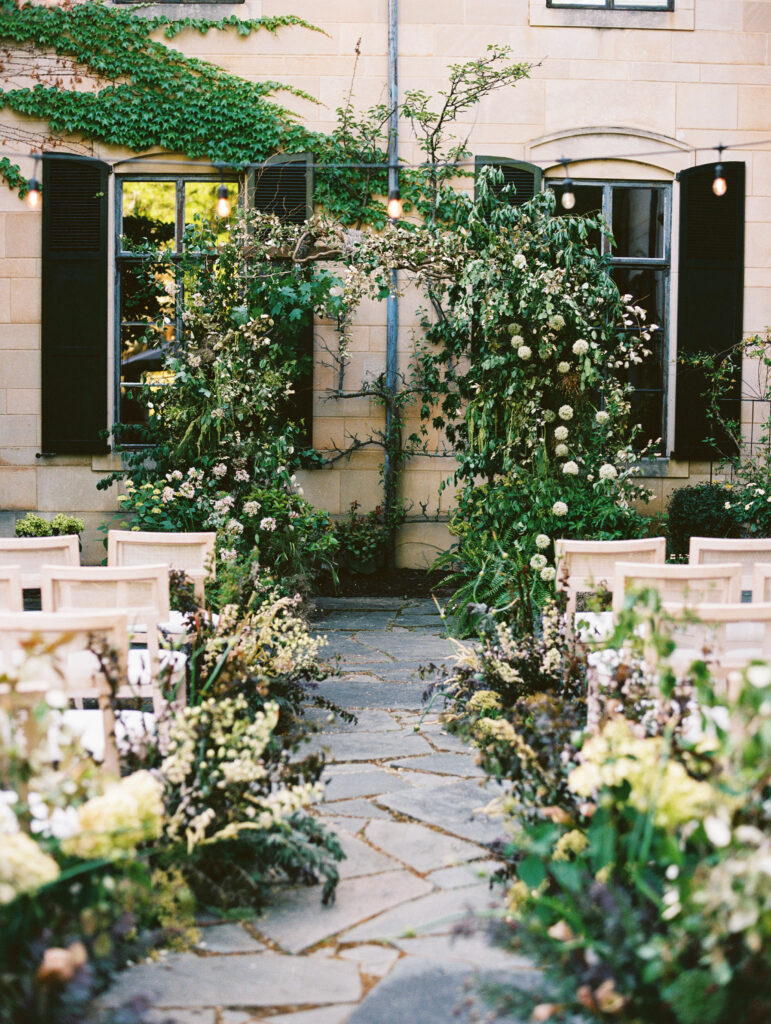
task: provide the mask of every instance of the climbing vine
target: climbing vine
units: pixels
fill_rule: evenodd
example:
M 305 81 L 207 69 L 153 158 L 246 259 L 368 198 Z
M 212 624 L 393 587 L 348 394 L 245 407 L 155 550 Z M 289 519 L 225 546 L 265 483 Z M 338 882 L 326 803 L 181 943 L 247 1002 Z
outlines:
M 145 15 L 142 11 L 111 7 L 100 0 L 69 1 L 54 7 L 0 0 L 0 45 L 6 46 L 0 64 L 6 84 L 18 79 L 20 86 L 0 89 L 0 107 L 46 122 L 51 136 L 44 142 L 60 146 L 62 133 L 139 152 L 157 148 L 239 168 L 277 153 L 313 151 L 317 162 L 383 162 L 386 145 L 375 114 L 355 127 L 350 116 L 342 119 L 340 128 L 329 135 L 314 133 L 297 122 L 295 115 L 274 98 L 279 91 L 315 102 L 307 93 L 293 86 L 272 81 L 250 82 L 207 61 L 185 55 L 156 36 L 171 40 L 185 32 L 233 31 L 242 36 L 294 26 L 318 33 L 319 28 L 294 15 L 242 20 L 233 15 L 219 20 Z M 383 206 L 371 198 L 386 187 L 383 172 L 358 172 L 344 176 L 333 170 L 317 178 L 318 197 L 343 222 L 384 222 Z M 27 183 L 18 167 L 5 158 L 0 164 L 0 175 L 23 195 Z M 95 89 L 82 89 L 86 81 L 95 83 Z

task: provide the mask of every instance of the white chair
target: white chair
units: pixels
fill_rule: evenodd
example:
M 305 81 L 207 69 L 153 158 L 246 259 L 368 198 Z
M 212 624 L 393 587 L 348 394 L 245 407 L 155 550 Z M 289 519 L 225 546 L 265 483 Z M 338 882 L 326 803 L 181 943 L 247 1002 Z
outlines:
M 676 645 L 670 660 L 675 671 L 684 671 L 696 660 L 706 661 L 713 677 L 733 697 L 730 675 L 745 668 L 754 660 L 771 661 L 771 603 L 704 603 L 693 609 L 684 604 L 664 602 L 664 609 L 678 621 L 673 630 L 672 637 Z
M 666 557 L 666 538 L 650 538 L 637 540 L 592 541 L 559 539 L 554 542 L 557 565 L 557 588 L 567 593 L 567 627 L 572 631 L 578 595 L 595 593 L 601 589 L 611 590 L 614 584 L 616 562 L 620 561 L 640 563 L 664 564 Z
M 767 603 L 771 602 L 771 560 L 765 563 L 761 562 L 754 563 L 753 577 L 752 598 L 753 602 Z
M 691 537 L 689 549 L 689 565 L 706 565 L 730 562 L 741 562 L 743 567 L 742 574 L 742 591 L 749 592 L 754 590 L 753 569 L 755 563 L 771 562 L 771 538 L 728 539 L 719 538 Z
M 74 613 L 21 612 L 0 614 L 0 698 L 9 709 L 25 707 L 30 716 L 35 703 L 50 690 L 61 690 L 78 705 L 86 698 L 97 699 L 103 735 L 100 741 L 105 768 L 118 774 L 119 768 L 112 684 L 95 649 L 104 646 L 118 681 L 126 678 L 128 657 L 128 631 L 126 614 L 90 611 Z
M 10 566 L 0 565 L 0 612 L 23 612 L 23 592 L 21 578 L 21 571 L 19 566 Z
M 41 596 L 43 611 L 56 612 L 111 608 L 123 612 L 127 617 L 130 632 L 146 639 L 146 650 L 130 649 L 128 663 L 127 688 L 119 692 L 119 696 L 151 696 L 156 714 L 167 706 L 161 690 L 162 676 L 171 689 L 176 688 L 176 698 L 184 701 L 184 655 L 178 651 L 160 650 L 159 624 L 169 618 L 169 581 L 167 565 L 116 568 L 106 567 L 43 567 L 41 574 Z
M 638 563 L 617 562 L 613 591 L 613 610 L 616 615 L 621 610 L 629 590 L 650 588 L 658 591 L 663 602 L 675 602 L 694 606 L 706 603 L 740 603 L 742 563 L 715 565 L 642 565 Z
M 40 571 L 43 565 L 79 566 L 80 562 L 79 538 L 73 534 L 64 536 L 21 538 L 0 538 L 0 565 L 11 565 L 20 567 L 23 589 L 40 589 Z
M 204 605 L 204 585 L 206 578 L 215 576 L 215 546 L 216 534 L 212 532 L 187 533 L 109 530 L 108 535 L 108 566 L 113 567 L 166 563 L 170 569 L 184 572 L 193 582 L 197 599 L 200 605 Z

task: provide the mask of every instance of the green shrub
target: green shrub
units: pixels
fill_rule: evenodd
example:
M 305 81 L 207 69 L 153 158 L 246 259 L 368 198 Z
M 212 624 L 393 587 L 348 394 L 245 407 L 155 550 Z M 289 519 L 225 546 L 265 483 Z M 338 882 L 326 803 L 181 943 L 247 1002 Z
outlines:
M 39 537 L 69 535 L 78 535 L 86 528 L 83 520 L 64 513 L 58 513 L 50 522 L 38 515 L 30 512 L 22 519 L 16 521 L 14 534 L 18 537 Z
M 67 535 L 79 535 L 85 529 L 85 524 L 83 520 L 74 516 L 63 513 L 58 513 L 51 522 L 51 528 L 52 534 L 56 536 Z
M 671 553 L 677 555 L 687 555 L 691 536 L 699 536 L 723 538 L 739 537 L 741 530 L 739 519 L 729 500 L 731 493 L 724 485 L 710 483 L 679 488 L 672 493 L 668 505 L 668 540 Z
M 16 537 L 43 537 L 52 535 L 52 531 L 51 524 L 46 520 L 40 516 L 30 512 L 22 519 L 16 521 L 15 528 L 15 533 Z

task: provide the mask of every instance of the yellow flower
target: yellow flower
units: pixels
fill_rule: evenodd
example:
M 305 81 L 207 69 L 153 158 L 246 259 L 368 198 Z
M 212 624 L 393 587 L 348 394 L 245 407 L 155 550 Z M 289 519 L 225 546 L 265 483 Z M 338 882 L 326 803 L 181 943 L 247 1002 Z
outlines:
M 86 802 L 78 810 L 79 833 L 64 842 L 62 847 L 66 853 L 83 858 L 114 856 L 133 849 L 142 842 L 160 836 L 163 815 L 162 786 L 148 771 L 138 771 L 107 788 L 105 793 Z
M 55 860 L 43 852 L 36 842 L 23 832 L 11 834 L 3 834 L 0 840 L 0 905 L 9 903 L 18 895 L 25 892 L 32 892 L 42 886 L 55 880 L 59 875 L 59 868 Z
M 467 704 L 468 710 L 475 713 L 482 713 L 493 710 L 497 710 L 502 707 L 499 695 L 495 691 L 485 690 L 479 690 L 471 696 Z
M 585 834 L 577 828 L 563 834 L 556 843 L 553 855 L 553 860 L 560 861 L 570 860 L 571 855 L 576 855 L 582 852 L 588 846 L 588 840 Z

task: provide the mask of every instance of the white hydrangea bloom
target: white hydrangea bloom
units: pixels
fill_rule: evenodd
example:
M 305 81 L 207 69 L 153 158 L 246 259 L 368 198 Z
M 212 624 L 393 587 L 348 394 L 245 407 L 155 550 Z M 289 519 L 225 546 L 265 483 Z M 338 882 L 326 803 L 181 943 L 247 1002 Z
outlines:
M 567 456 L 569 452 L 568 446 L 561 442 L 556 445 L 555 450 L 555 455 L 561 458 Z
M 532 355 L 532 352 L 530 347 L 526 345 L 520 345 L 517 351 L 518 357 L 524 361 L 526 361 L 530 359 Z
M 570 369 L 570 363 L 563 360 L 558 363 L 557 370 L 560 374 L 566 374 Z
M 265 517 L 260 521 L 259 528 L 261 531 L 274 532 L 277 527 L 277 520 L 273 517 Z
M 615 479 L 618 475 L 616 468 L 611 464 L 603 464 L 599 470 L 599 476 L 601 480 Z
M 579 468 L 576 462 L 572 460 L 570 460 L 563 465 L 562 470 L 563 474 L 568 475 L 578 475 L 579 471 Z
M 565 502 L 561 501 L 556 501 L 552 507 L 552 512 L 555 516 L 562 517 L 568 514 L 568 506 Z
M 564 441 L 568 438 L 569 434 L 568 427 L 561 425 L 556 428 L 554 432 L 554 436 L 557 441 Z
M 595 419 L 597 423 L 601 425 L 607 423 L 610 417 L 608 412 L 604 410 L 599 410 L 595 415 Z
M 568 404 L 562 405 L 558 411 L 559 418 L 565 421 L 570 421 L 573 417 L 574 413 L 573 408 Z
M 550 538 L 544 534 L 538 534 L 535 539 L 535 546 L 541 550 L 548 548 L 551 542 Z
M 579 357 L 584 355 L 588 352 L 589 344 L 585 339 L 579 339 L 574 342 L 572 349 L 573 353 Z
M 514 257 L 513 261 L 513 265 L 519 270 L 525 270 L 527 266 L 527 261 L 525 256 L 521 253 L 517 253 Z

